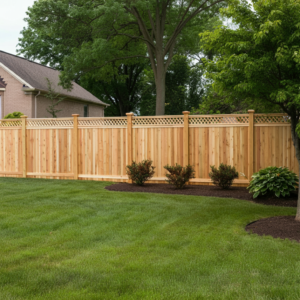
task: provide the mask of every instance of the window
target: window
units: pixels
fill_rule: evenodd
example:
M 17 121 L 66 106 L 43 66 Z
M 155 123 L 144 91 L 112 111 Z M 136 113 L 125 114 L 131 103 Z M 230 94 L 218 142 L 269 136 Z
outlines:
M 84 117 L 88 117 L 88 105 L 84 105 Z

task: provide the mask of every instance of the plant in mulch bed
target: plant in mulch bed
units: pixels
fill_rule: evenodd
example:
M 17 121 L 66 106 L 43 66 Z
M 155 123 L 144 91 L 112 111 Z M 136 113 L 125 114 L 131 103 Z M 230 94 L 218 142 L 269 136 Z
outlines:
M 210 178 L 211 178 L 214 185 L 218 185 L 219 186 L 223 189 L 228 189 L 232 184 L 234 179 L 238 177 L 238 173 L 235 168 L 235 167 L 221 163 L 218 169 L 214 166 L 211 166 L 211 171 L 209 174 Z
M 143 160 L 142 162 L 138 163 L 137 164 L 134 160 L 131 165 L 127 165 L 126 168 L 126 172 L 129 177 L 132 181 L 138 185 L 142 186 L 146 181 L 153 177 L 153 176 L 155 172 L 154 170 L 155 168 L 156 167 L 152 166 L 152 161 L 150 160 Z
M 258 196 L 262 196 L 267 194 L 270 195 L 274 195 L 277 197 L 285 197 L 290 195 L 290 193 L 296 191 L 296 187 L 298 184 L 299 179 L 297 175 L 285 167 L 268 167 L 263 169 L 258 172 L 253 174 L 250 184 L 248 187 L 250 193 L 253 193 L 253 198 L 257 198 Z
M 167 172 L 166 177 L 169 179 L 165 180 L 170 184 L 174 185 L 176 189 L 182 189 L 186 183 L 187 181 L 188 183 L 189 179 L 194 178 L 194 168 L 190 165 L 185 166 L 187 167 L 183 167 L 180 165 L 176 164 L 175 166 L 171 166 L 167 165 L 163 167 L 170 173 L 168 174 Z

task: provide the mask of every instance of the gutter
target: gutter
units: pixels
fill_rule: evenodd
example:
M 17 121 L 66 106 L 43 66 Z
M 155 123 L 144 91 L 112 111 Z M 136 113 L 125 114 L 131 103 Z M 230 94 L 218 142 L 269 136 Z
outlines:
M 41 93 L 39 90 L 38 94 L 35 95 L 35 118 L 37 118 L 37 98 Z
M 64 94 L 60 94 L 58 95 L 63 96 L 67 98 L 77 100 L 82 102 L 86 102 L 90 104 L 93 104 L 108 107 L 110 106 L 110 104 L 104 103 L 105 102 L 101 103 L 92 102 L 92 101 L 69 95 Z M 21 89 L 25 92 L 35 92 L 39 91 L 39 93 L 42 92 L 48 93 L 48 91 L 36 89 L 34 88 L 25 87 Z

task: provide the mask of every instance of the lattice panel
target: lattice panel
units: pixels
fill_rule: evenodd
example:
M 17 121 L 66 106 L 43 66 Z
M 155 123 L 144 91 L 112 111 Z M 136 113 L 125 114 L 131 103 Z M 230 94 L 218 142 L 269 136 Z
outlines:
M 133 118 L 133 125 L 136 126 L 150 126 L 148 125 L 154 126 L 173 125 L 182 125 L 184 124 L 184 120 L 183 117 L 179 116 L 180 117 L 159 117 L 155 118 L 151 117 L 152 118 L 146 117 L 139 117 Z
M 26 125 L 28 128 L 33 127 L 45 128 L 48 127 L 64 127 L 68 128 L 73 127 L 73 119 L 40 119 L 42 120 L 36 119 L 27 119 Z
M 247 115 L 243 116 L 229 116 L 231 115 L 225 116 L 219 116 L 215 115 L 211 116 L 204 116 L 198 115 L 200 116 L 190 116 L 189 119 L 189 124 L 192 125 L 200 125 L 219 124 L 248 124 L 249 122 L 249 118 Z
M 108 118 L 90 119 L 86 118 L 78 120 L 78 125 L 81 126 L 87 127 L 92 126 L 127 126 L 127 117 L 122 117 L 124 118 Z
M 286 123 L 286 124 L 290 123 L 290 118 L 286 115 L 255 115 L 254 118 L 254 123 L 258 124 L 262 124 L 277 123 Z
M 0 127 L 18 127 L 22 126 L 22 120 L 16 119 L 18 120 L 9 120 L 11 121 L 5 120 L 1 120 L 0 123 Z

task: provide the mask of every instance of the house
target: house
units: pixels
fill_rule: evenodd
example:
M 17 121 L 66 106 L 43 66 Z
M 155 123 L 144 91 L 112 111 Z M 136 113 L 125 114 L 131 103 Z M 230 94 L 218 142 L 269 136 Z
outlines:
M 44 95 L 48 93 L 48 79 L 51 83 L 52 87 L 64 100 L 58 104 L 57 109 L 62 110 L 57 113 L 57 117 L 70 117 L 74 114 L 78 114 L 83 117 L 104 117 L 104 110 L 108 105 L 74 82 L 73 83 L 73 88 L 70 92 L 58 85 L 60 72 L 52 68 L 36 63 L 15 55 L 0 51 L 0 119 L 9 113 L 18 111 L 26 115 L 30 118 L 49 118 L 53 116 L 47 110 L 52 101 Z

